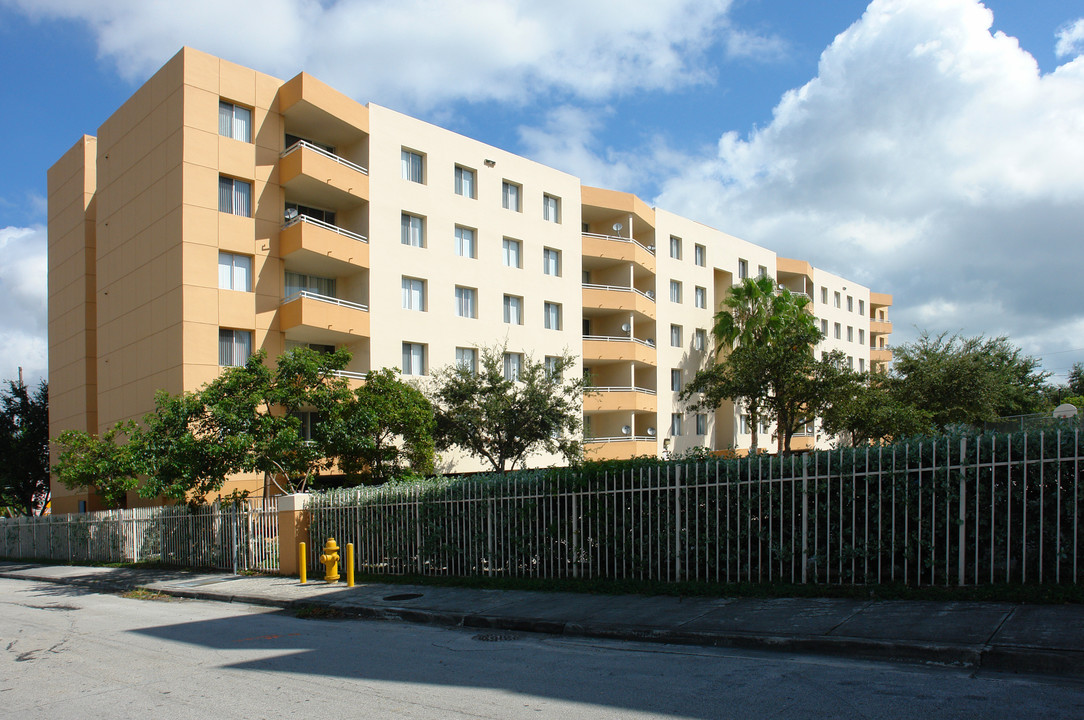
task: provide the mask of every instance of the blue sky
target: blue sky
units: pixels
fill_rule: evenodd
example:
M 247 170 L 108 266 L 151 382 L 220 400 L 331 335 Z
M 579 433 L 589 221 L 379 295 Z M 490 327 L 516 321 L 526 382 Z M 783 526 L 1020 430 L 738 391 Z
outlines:
M 286 79 L 304 69 L 364 102 L 386 105 L 581 176 L 585 182 L 635 192 L 645 200 L 893 294 L 896 341 L 908 341 L 920 330 L 1007 335 L 1062 379 L 1073 362 L 1084 361 L 1084 305 L 1078 297 L 1084 233 L 1084 6 L 1061 0 L 833 0 L 626 0 L 444 3 L 427 0 L 273 0 L 229 3 L 156 3 L 121 0 L 0 0 L 0 69 L 7 81 L 0 121 L 7 143 L 0 187 L 0 291 L 8 310 L 0 319 L 0 378 L 13 377 L 18 364 L 32 376 L 45 373 L 45 173 L 50 164 L 84 133 L 91 134 L 133 90 L 184 43 Z M 216 29 L 202 19 L 224 11 L 230 16 Z

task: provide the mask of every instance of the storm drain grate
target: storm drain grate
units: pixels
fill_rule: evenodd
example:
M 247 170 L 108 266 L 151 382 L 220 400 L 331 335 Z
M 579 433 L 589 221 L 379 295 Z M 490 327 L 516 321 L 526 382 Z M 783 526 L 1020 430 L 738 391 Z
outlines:
M 385 601 L 395 601 L 410 600 L 422 597 L 422 593 L 404 593 L 402 594 L 398 594 L 387 596 L 382 599 Z
M 512 641 L 520 639 L 520 636 L 514 633 L 508 632 L 491 632 L 489 633 L 480 633 L 473 636 L 473 639 L 484 642 L 493 642 Z

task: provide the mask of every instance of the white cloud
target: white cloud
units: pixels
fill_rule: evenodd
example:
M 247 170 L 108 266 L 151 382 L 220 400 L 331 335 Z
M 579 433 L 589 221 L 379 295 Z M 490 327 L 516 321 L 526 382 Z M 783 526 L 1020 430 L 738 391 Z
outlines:
M 896 340 L 913 336 L 913 326 L 1008 335 L 1038 354 L 1084 346 L 1071 332 L 1080 326 L 1084 310 L 1073 289 L 1084 254 L 1084 58 L 1078 57 L 1045 76 L 1014 38 L 991 32 L 992 13 L 974 0 L 874 0 L 861 19 L 836 38 L 821 56 L 817 77 L 781 98 L 770 124 L 743 137 L 730 131 L 722 136 L 714 157 L 689 159 L 690 169 L 666 182 L 657 203 L 778 251 L 781 255 L 802 258 L 895 296 Z
M 46 230 L 42 226 L 21 228 L 15 227 L 0 228 L 0 257 L 5 258 L 0 265 L 0 296 L 5 300 L 3 321 L 0 330 L 0 380 L 16 379 L 20 365 L 28 384 L 33 384 L 35 378 L 47 376 L 47 335 Z
M 1056 55 L 1060 58 L 1067 57 L 1074 57 L 1084 53 L 1084 18 L 1079 18 L 1074 22 L 1065 24 L 1056 33 L 1057 42 L 1055 48 Z
M 647 89 L 668 89 L 708 79 L 705 52 L 721 41 L 731 56 L 774 56 L 782 50 L 779 40 L 731 27 L 726 16 L 733 0 L 552 0 L 542 3 L 525 0 L 479 0 L 453 3 L 436 0 L 240 0 L 224 3 L 217 0 L 189 0 L 183 3 L 124 0 L 0 0 L 36 18 L 84 21 L 96 37 L 100 56 L 115 64 L 121 75 L 137 81 L 155 70 L 184 44 L 284 77 L 291 77 L 303 68 L 357 99 L 428 108 L 450 99 L 518 101 L 555 91 L 583 98 L 604 98 Z

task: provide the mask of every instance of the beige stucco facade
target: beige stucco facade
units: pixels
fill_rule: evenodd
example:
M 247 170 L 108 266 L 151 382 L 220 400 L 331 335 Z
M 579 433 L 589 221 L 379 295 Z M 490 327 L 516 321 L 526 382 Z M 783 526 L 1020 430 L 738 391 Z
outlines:
M 863 366 L 886 360 L 891 298 L 677 215 L 653 208 L 631 194 L 582 186 L 579 178 L 374 104 L 362 105 L 303 72 L 287 82 L 185 47 L 100 126 L 97 137 L 84 136 L 49 171 L 49 311 L 51 435 L 73 428 L 101 433 L 120 420 L 137 419 L 152 409 L 154 392 L 194 390 L 220 373 L 223 341 L 276 356 L 297 343 L 348 347 L 354 355 L 347 375 L 355 380 L 371 369 L 393 366 L 424 385 L 431 372 L 486 346 L 540 359 L 570 352 L 598 389 L 584 399 L 587 457 L 602 458 L 680 451 L 694 445 L 722 448 L 743 444 L 740 414 L 729 406 L 699 420 L 677 403 L 677 381 L 686 382 L 711 352 L 712 314 L 741 274 L 763 271 L 794 290 L 812 295 L 817 317 L 852 328 L 853 341 L 826 338 L 825 348 L 839 347 Z M 55 512 L 96 509 L 95 498 L 54 487 Z M 821 286 L 853 300 L 852 310 L 818 303 Z M 444 469 L 479 470 L 475 461 L 450 454 Z M 259 487 L 257 478 L 238 478 L 224 490 Z M 541 455 L 533 465 L 557 461 Z

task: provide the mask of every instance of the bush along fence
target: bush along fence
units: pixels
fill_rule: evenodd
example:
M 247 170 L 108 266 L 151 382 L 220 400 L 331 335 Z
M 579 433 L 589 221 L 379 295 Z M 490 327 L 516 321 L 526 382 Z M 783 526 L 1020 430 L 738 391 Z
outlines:
M 595 578 L 676 581 L 964 585 L 1008 583 L 1079 583 L 1084 550 L 1080 531 L 1082 450 L 1079 430 L 996 436 L 951 437 L 878 448 L 833 451 L 781 458 L 766 456 L 737 460 L 627 464 L 622 468 L 529 472 L 329 492 L 308 499 L 314 545 L 334 536 L 341 546 L 354 542 L 356 570 L 367 573 Z
M 59 561 L 71 563 L 90 562 L 114 563 L 152 561 L 170 565 L 242 571 L 277 571 L 279 566 L 278 539 L 278 515 L 274 501 L 247 500 L 239 502 L 218 503 L 193 508 L 186 505 L 142 508 L 40 517 L 22 517 L 0 521 L 0 557 Z

